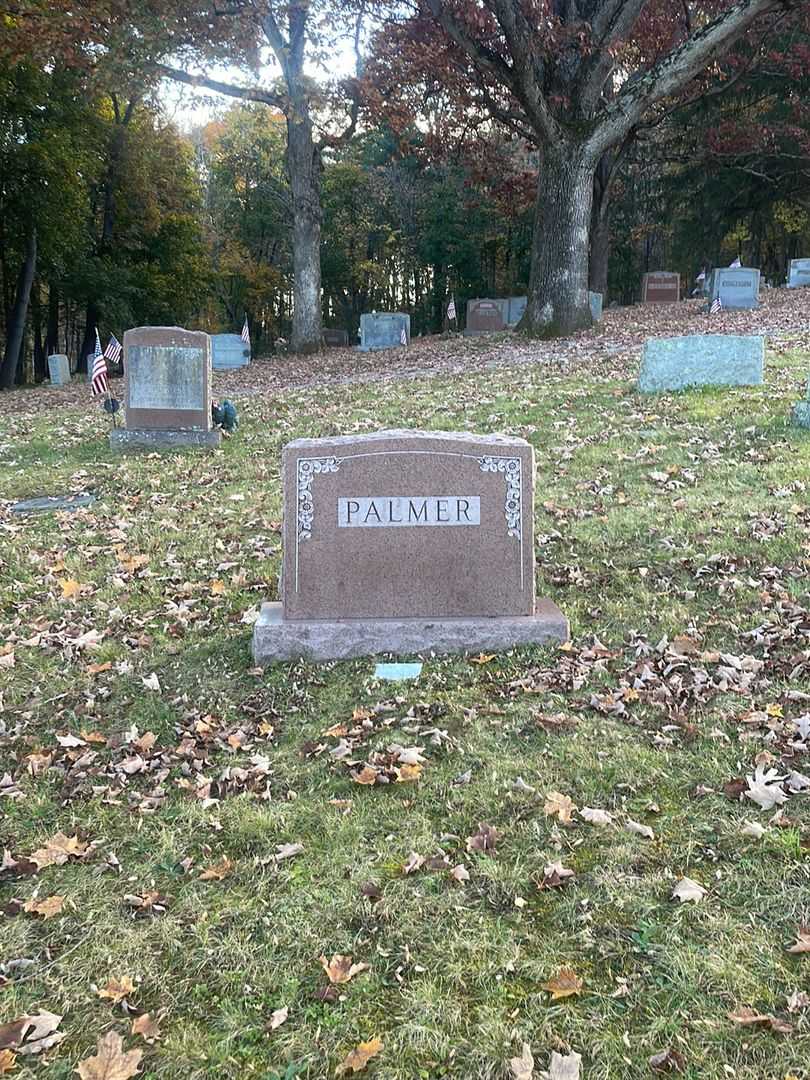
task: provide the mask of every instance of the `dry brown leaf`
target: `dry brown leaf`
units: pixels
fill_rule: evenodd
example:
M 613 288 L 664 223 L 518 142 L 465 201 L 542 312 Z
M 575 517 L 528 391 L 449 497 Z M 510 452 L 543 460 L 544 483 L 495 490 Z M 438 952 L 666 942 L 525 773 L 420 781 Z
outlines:
M 80 840 L 76 835 L 69 837 L 60 831 L 47 841 L 44 847 L 37 850 L 31 854 L 30 858 L 40 869 L 52 865 L 61 865 L 67 862 L 70 857 L 81 858 L 87 854 L 88 844 Z
M 67 579 L 61 579 L 59 582 L 62 592 L 62 599 L 72 599 L 80 594 L 82 586 L 76 579 L 69 578 Z
M 135 988 L 130 976 L 122 976 L 121 978 L 115 977 L 110 978 L 106 986 L 96 991 L 97 995 L 104 999 L 109 999 L 114 1004 L 118 1004 L 131 993 L 133 992 Z
M 335 954 L 328 962 L 325 956 L 320 956 L 320 962 L 329 979 L 332 984 L 341 984 L 346 983 L 359 973 L 369 969 L 369 965 L 365 963 L 353 964 L 351 956 L 347 955 Z
M 375 1037 L 368 1041 L 360 1043 L 355 1049 L 351 1051 L 340 1065 L 336 1068 L 335 1075 L 339 1076 L 349 1072 L 356 1073 L 362 1071 L 373 1057 L 380 1053 L 383 1048 L 383 1043 L 379 1038 Z
M 577 995 L 582 992 L 583 982 L 570 967 L 562 967 L 556 975 L 543 984 L 542 988 L 550 992 L 552 1000 L 563 999 L 573 995 Z
M 408 858 L 402 868 L 403 874 L 408 875 L 416 872 L 425 864 L 426 858 L 415 852 L 411 852 Z
M 775 1033 L 786 1034 L 792 1033 L 792 1025 L 770 1014 L 759 1013 L 748 1007 L 742 1007 L 734 1012 L 728 1014 L 732 1021 L 742 1026 L 769 1026 Z
M 228 857 L 223 857 L 220 861 L 201 871 L 198 879 L 204 881 L 215 880 L 220 881 L 230 874 L 234 867 L 234 863 Z
M 14 1049 L 20 1055 L 31 1055 L 40 1053 L 51 1048 L 59 1043 L 66 1037 L 57 1029 L 63 1018 L 59 1015 L 41 1009 L 38 1014 L 26 1015 L 19 1020 L 6 1025 L 0 1025 L 0 1049 Z
M 559 887 L 564 885 L 572 880 L 575 876 L 575 871 L 562 865 L 562 862 L 559 860 L 547 865 L 544 870 L 544 875 L 538 886 L 541 890 Z
M 660 1072 L 682 1072 L 685 1068 L 686 1063 L 683 1055 L 678 1051 L 671 1047 L 652 1055 L 649 1059 L 649 1064 L 653 1071 Z
M 493 853 L 500 838 L 497 830 L 493 827 L 485 823 L 479 823 L 478 832 L 467 839 L 466 845 L 468 852 L 474 852 L 476 851 L 489 854 Z
M 547 794 L 543 812 L 547 816 L 556 816 L 561 823 L 568 824 L 572 822 L 572 813 L 577 809 L 570 797 L 559 792 L 554 791 Z
M 365 785 L 375 785 L 378 774 L 376 769 L 366 763 L 362 769 L 353 771 L 350 774 L 353 781 L 358 784 Z
M 23 905 L 24 910 L 28 913 L 41 916 L 45 919 L 51 918 L 59 914 L 62 910 L 65 898 L 61 895 L 54 895 L 41 900 L 31 899 Z
M 128 1080 L 138 1072 L 143 1052 L 138 1049 L 124 1052 L 121 1035 L 112 1030 L 97 1039 L 97 1054 L 89 1057 L 80 1062 L 76 1071 L 82 1080 Z
M 161 1038 L 161 1033 L 158 1021 L 157 1019 L 153 1019 L 149 1013 L 145 1013 L 133 1020 L 131 1030 L 132 1035 L 140 1035 L 147 1043 L 152 1043 Z
M 419 779 L 424 767 L 420 763 L 410 764 L 406 763 L 396 769 L 396 782 L 400 783 L 413 782 Z
M 10 1050 L 4 1049 L 0 1051 L 0 1075 L 2 1075 L 10 1072 L 16 1068 L 16 1055 Z
M 613 823 L 613 817 L 609 812 L 596 808 L 584 807 L 579 812 L 581 817 L 590 824 L 600 826 L 606 826 Z
M 797 933 L 797 940 L 793 945 L 789 947 L 788 951 L 794 954 L 799 954 L 810 953 L 810 926 L 801 926 Z
M 470 875 L 463 863 L 459 864 L 450 871 L 450 877 L 456 882 L 461 883 L 470 880 Z

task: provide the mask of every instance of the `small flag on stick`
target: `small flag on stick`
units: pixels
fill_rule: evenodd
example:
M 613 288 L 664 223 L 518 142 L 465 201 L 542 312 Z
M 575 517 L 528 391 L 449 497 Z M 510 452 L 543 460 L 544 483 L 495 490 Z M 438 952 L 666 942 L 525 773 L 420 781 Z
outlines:
M 246 312 L 245 314 L 243 327 L 241 333 L 241 337 L 242 341 L 250 347 L 251 345 L 248 321 L 248 318 Z
M 447 317 L 448 321 L 456 321 L 456 309 L 454 299 L 454 297 L 451 297 L 447 310 Z
M 94 396 L 109 393 L 108 381 L 106 361 L 102 350 L 98 330 L 96 328 L 95 337 L 95 346 L 91 371 L 91 382 L 92 392 Z
M 400 336 L 400 341 L 401 345 L 406 346 L 408 345 L 408 341 L 407 332 L 405 326 L 403 325 Z
M 741 268 L 742 265 L 739 256 L 730 264 L 730 268 Z
M 114 364 L 116 364 L 121 356 L 122 346 L 115 336 L 111 334 L 104 352 L 104 357 Z
M 719 296 L 712 301 L 710 308 L 710 314 L 714 314 L 719 313 L 722 309 L 722 303 Z

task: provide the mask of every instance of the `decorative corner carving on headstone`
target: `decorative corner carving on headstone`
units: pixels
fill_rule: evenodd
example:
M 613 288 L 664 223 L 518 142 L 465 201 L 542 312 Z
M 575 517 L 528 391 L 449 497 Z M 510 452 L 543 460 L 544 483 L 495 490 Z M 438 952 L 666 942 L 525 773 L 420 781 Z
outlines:
M 482 472 L 499 472 L 505 474 L 507 485 L 505 500 L 505 513 L 508 535 L 520 540 L 522 535 L 521 524 L 521 498 L 522 494 L 521 473 L 521 460 L 517 458 L 501 458 L 485 455 L 478 460 Z
M 312 480 L 315 475 L 323 473 L 332 473 L 337 472 L 343 460 L 335 457 L 324 458 L 302 458 L 298 459 L 297 475 L 298 540 L 306 540 L 311 538 L 314 519 L 314 504 L 312 496 Z

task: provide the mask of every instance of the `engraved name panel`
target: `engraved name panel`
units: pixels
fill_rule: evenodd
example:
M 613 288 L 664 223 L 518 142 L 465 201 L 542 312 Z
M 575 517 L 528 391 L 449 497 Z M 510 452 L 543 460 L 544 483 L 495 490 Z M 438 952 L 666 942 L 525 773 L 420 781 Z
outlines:
M 127 375 L 129 383 L 129 406 L 134 409 L 201 410 L 205 408 L 205 377 L 206 355 L 201 348 L 174 346 L 132 345 L 129 349 Z
M 338 498 L 338 527 L 361 527 L 480 526 L 480 496 L 374 496 L 352 498 L 344 497 Z

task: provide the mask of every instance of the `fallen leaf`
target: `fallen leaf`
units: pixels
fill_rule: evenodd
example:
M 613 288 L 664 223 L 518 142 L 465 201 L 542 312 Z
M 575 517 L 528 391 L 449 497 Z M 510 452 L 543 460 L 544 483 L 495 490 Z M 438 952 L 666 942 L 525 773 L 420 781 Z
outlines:
M 599 809 L 584 807 L 578 813 L 584 820 L 590 824 L 601 826 L 606 826 L 613 823 L 613 817 L 609 812 Z
M 15 1069 L 16 1065 L 16 1055 L 10 1050 L 4 1049 L 0 1051 L 0 1075 L 8 1073 Z
M 680 1072 L 684 1070 L 686 1064 L 684 1056 L 678 1051 L 673 1048 L 668 1048 L 649 1057 L 649 1064 L 653 1071 L 660 1072 Z
M 707 890 L 697 882 L 688 877 L 682 877 L 676 884 L 672 893 L 672 898 L 676 898 L 681 902 L 692 902 L 696 903 L 702 900 L 707 894 Z
M 360 770 L 350 772 L 351 778 L 355 783 L 363 785 L 375 785 L 378 774 L 376 769 L 366 763 Z
M 63 1017 L 41 1009 L 37 1014 L 24 1016 L 16 1021 L 0 1026 L 0 1050 L 13 1049 L 20 1055 L 31 1055 L 40 1053 L 51 1048 L 59 1043 L 65 1038 L 65 1034 L 57 1031 Z
M 152 1018 L 149 1013 L 145 1013 L 132 1021 L 131 1032 L 132 1035 L 140 1035 L 147 1043 L 153 1043 L 161 1037 L 159 1025 L 157 1020 Z
M 470 663 L 474 663 L 479 665 L 483 665 L 488 663 L 495 659 L 496 654 L 487 654 L 481 653 L 476 657 L 470 657 Z
M 544 875 L 539 885 L 539 889 L 547 889 L 559 887 L 565 884 L 575 877 L 575 873 L 572 869 L 563 867 L 561 860 L 547 865 L 544 870 Z
M 80 594 L 82 586 L 76 579 L 69 578 L 67 579 L 61 579 L 59 582 L 62 592 L 62 599 L 72 599 Z
M 32 853 L 30 858 L 40 869 L 52 865 L 61 865 L 67 862 L 70 857 L 81 858 L 87 853 L 88 844 L 80 840 L 76 835 L 69 837 L 60 831 L 47 841 L 45 847 L 39 849 Z
M 332 984 L 343 984 L 348 982 L 357 974 L 369 969 L 369 965 L 365 963 L 353 964 L 351 956 L 347 955 L 336 954 L 328 961 L 323 954 L 320 958 L 320 962 L 329 979 Z
M 562 967 L 558 973 L 541 986 L 549 992 L 552 1000 L 557 1000 L 580 994 L 584 985 L 583 980 L 578 977 L 571 967 Z
M 234 867 L 234 863 L 228 857 L 223 857 L 220 861 L 201 871 L 198 879 L 204 881 L 215 880 L 223 880 L 226 876 L 230 874 Z
M 450 877 L 457 882 L 461 883 L 470 880 L 470 875 L 463 863 L 459 864 L 450 871 Z
M 552 1052 L 549 1068 L 547 1075 L 547 1080 L 580 1080 L 581 1055 L 573 1051 L 568 1055 L 561 1055 L 556 1052 Z
M 107 985 L 97 991 L 97 995 L 101 998 L 111 1000 L 113 1004 L 118 1004 L 131 993 L 135 990 L 134 984 L 129 976 L 124 976 L 120 978 L 114 977 L 109 979 Z
M 760 839 L 766 834 L 766 828 L 757 822 L 747 822 L 741 831 L 742 835 L 758 839 Z
M 146 689 L 157 692 L 160 692 L 161 688 L 157 674 L 154 671 L 145 677 L 141 677 L 141 682 Z
M 473 852 L 477 851 L 489 854 L 493 853 L 499 839 L 499 835 L 495 828 L 485 823 L 479 823 L 478 832 L 467 838 L 466 847 L 469 852 Z
M 626 823 L 626 828 L 630 831 L 650 840 L 655 840 L 654 832 L 652 828 L 644 824 L 628 819 Z
M 775 768 L 766 768 L 765 764 L 761 763 L 756 765 L 754 775 L 747 775 L 748 788 L 744 791 L 745 796 L 755 802 L 764 810 L 768 810 L 787 801 L 789 797 L 780 784 L 787 778 L 779 773 Z
M 276 1029 L 286 1022 L 288 1017 L 289 1009 L 288 1005 L 274 1010 L 267 1025 L 267 1029 L 271 1031 Z
M 758 1013 L 748 1007 L 742 1007 L 735 1012 L 727 1014 L 732 1021 L 742 1026 L 769 1026 L 773 1032 L 783 1034 L 791 1034 L 793 1029 L 792 1025 L 775 1017 L 771 1014 Z
M 139 1068 L 143 1052 L 138 1049 L 124 1052 L 122 1038 L 117 1032 L 112 1030 L 97 1039 L 97 1054 L 81 1061 L 76 1070 L 82 1080 L 126 1080 L 135 1075 Z
M 547 816 L 556 816 L 561 823 L 566 824 L 572 822 L 572 812 L 577 809 L 570 797 L 561 793 L 555 791 L 547 794 L 543 812 Z
M 415 852 L 411 852 L 408 858 L 402 868 L 404 874 L 407 875 L 411 874 L 422 868 L 426 860 L 425 857 Z
M 789 997 L 787 1003 L 787 1010 L 792 1013 L 798 1012 L 810 1006 L 810 995 L 804 991 L 796 990 Z
M 15 653 L 12 649 L 11 651 L 5 651 L 0 653 L 0 668 L 9 669 L 15 667 Z
M 287 843 L 289 844 L 277 845 L 275 859 L 278 862 L 294 857 L 304 851 L 304 845 L 301 843 Z
M 373 1057 L 380 1053 L 383 1048 L 383 1042 L 376 1037 L 366 1042 L 361 1042 L 355 1049 L 351 1051 L 340 1065 L 336 1068 L 335 1075 L 338 1076 L 348 1072 L 356 1073 L 362 1071 Z
M 532 1080 L 534 1067 L 534 1059 L 529 1044 L 524 1042 L 522 1046 L 522 1051 L 521 1056 L 510 1059 L 509 1064 L 512 1075 L 512 1080 Z
M 794 954 L 799 954 L 810 953 L 810 926 L 801 926 L 797 933 L 797 940 L 793 945 L 789 947 L 788 951 Z
M 24 910 L 28 913 L 41 916 L 45 919 L 51 918 L 59 914 L 62 910 L 65 898 L 61 895 L 54 895 L 41 900 L 35 899 L 30 900 L 23 905 Z

